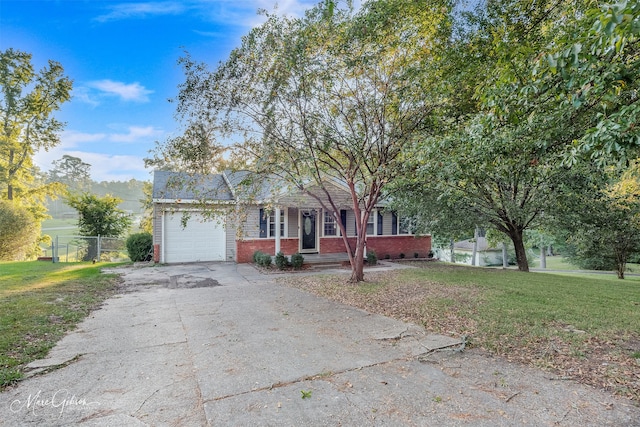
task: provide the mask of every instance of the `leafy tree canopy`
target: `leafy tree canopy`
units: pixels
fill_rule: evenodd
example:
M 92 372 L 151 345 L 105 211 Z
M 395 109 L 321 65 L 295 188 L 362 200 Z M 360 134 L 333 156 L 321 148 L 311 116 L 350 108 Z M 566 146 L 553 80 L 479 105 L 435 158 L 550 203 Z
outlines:
M 78 211 L 79 215 L 79 223 L 80 235 L 89 236 L 120 237 L 127 232 L 131 224 L 131 219 L 126 212 L 118 208 L 121 199 L 108 195 L 101 197 L 91 194 L 84 193 L 67 196 L 66 203 Z
M 308 11 L 303 18 L 295 19 L 267 15 L 267 22 L 244 37 L 241 45 L 212 73 L 204 65 L 193 62 L 189 56 L 182 58 L 186 79 L 178 98 L 178 115 L 191 123 L 214 122 L 217 130 L 227 137 L 234 135 L 244 141 L 235 148 L 248 162 L 256 175 L 256 182 L 275 176 L 282 185 L 302 192 L 317 200 L 327 211 L 337 213 L 340 209 L 332 198 L 328 183 L 338 181 L 348 187 L 356 216 L 357 242 L 353 249 L 345 236 L 344 241 L 353 268 L 352 281 L 362 280 L 365 237 L 368 218 L 383 189 L 397 175 L 402 149 L 430 129 L 433 113 L 444 101 L 435 91 L 442 77 L 435 65 L 450 34 L 450 15 L 452 4 L 447 1 L 376 0 L 365 3 L 360 11 L 339 7 L 339 2 L 328 0 Z M 198 151 L 189 149 L 190 161 L 197 163 Z
M 23 260 L 36 254 L 36 249 L 40 234 L 40 229 L 39 224 L 31 213 L 25 208 L 6 200 L 0 200 L 0 261 L 6 261 Z
M 37 181 L 32 159 L 36 150 L 52 148 L 59 143 L 58 133 L 65 125 L 54 118 L 53 114 L 60 106 L 71 98 L 72 81 L 64 75 L 62 66 L 54 61 L 49 61 L 47 66 L 38 72 L 34 71 L 30 54 L 9 48 L 0 54 L 0 89 L 2 93 L 0 97 L 0 181 L 1 197 L 6 200 L 23 200 L 26 204 L 31 206 L 43 203 L 43 196 L 53 194 L 61 188 L 54 185 L 46 185 Z

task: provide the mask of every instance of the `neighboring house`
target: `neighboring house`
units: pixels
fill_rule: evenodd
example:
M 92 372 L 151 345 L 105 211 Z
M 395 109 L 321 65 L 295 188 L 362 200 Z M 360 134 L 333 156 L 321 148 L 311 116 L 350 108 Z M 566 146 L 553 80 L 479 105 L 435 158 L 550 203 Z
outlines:
M 490 246 L 485 236 L 478 236 L 475 266 L 489 266 L 502 265 L 503 259 L 502 249 Z M 459 241 L 454 243 L 454 252 L 455 262 L 458 263 L 473 265 L 472 261 L 473 257 L 473 249 L 474 243 L 472 238 L 467 240 Z M 436 252 L 436 257 L 443 261 L 451 262 L 451 253 L 450 248 L 439 248 Z
M 346 225 L 347 235 L 355 249 L 355 218 L 348 189 L 337 183 L 326 184 L 331 188 L 332 198 L 340 210 L 336 213 L 325 211 L 315 199 L 298 191 L 288 191 L 278 186 L 276 182 L 264 182 L 253 192 L 248 191 L 243 182 L 247 172 L 229 172 L 213 175 L 191 177 L 182 173 L 155 171 L 153 186 L 153 241 L 159 262 L 167 263 L 228 260 L 242 263 L 251 262 L 253 253 L 258 250 L 274 256 L 280 250 L 287 256 L 294 253 L 313 254 L 346 253 L 337 220 Z M 418 257 L 426 257 L 431 249 L 431 236 L 414 236 L 409 228 L 409 221 L 393 212 L 384 210 L 382 203 L 370 216 L 367 228 L 367 250 L 375 252 L 378 258 Z M 198 202 L 204 198 L 221 213 L 213 218 L 206 212 L 212 212 Z

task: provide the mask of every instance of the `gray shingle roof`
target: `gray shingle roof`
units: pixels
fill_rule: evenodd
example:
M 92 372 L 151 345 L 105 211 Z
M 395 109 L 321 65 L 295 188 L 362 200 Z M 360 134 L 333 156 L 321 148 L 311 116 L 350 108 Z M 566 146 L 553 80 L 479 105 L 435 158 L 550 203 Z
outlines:
M 204 175 L 198 174 L 193 175 L 179 172 L 163 171 L 154 171 L 153 188 L 152 195 L 153 199 L 184 200 L 210 200 L 229 201 L 234 200 L 231 190 L 221 174 Z

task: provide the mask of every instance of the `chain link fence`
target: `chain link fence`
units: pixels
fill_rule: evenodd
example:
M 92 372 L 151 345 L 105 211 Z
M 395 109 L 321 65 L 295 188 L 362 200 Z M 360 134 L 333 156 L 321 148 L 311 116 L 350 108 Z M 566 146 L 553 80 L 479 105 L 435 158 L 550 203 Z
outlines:
M 53 238 L 51 246 L 42 249 L 46 257 L 51 257 L 53 262 L 108 261 L 114 262 L 121 261 L 128 261 L 129 257 L 127 252 L 124 238 L 118 238 L 98 236 L 72 236 L 58 235 Z

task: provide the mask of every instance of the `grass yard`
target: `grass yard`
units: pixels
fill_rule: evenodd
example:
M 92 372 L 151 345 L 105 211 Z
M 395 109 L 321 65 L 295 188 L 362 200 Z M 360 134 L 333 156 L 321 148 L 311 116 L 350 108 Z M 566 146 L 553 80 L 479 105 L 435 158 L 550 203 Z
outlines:
M 118 283 L 118 276 L 101 274 L 100 269 L 113 264 L 74 263 L 70 264 L 31 261 L 29 262 L 0 262 L 0 389 L 20 379 L 23 375 L 25 366 L 32 361 L 44 357 L 60 338 L 107 298 L 115 293 Z
M 290 286 L 299 287 L 317 294 L 373 312 L 420 324 L 432 332 L 455 336 L 467 336 L 470 346 L 518 362 L 549 370 L 560 378 L 571 378 L 640 402 L 640 277 L 630 277 L 622 281 L 612 276 L 595 275 L 582 277 L 545 273 L 522 273 L 510 270 L 475 268 L 435 262 L 413 262 L 420 268 L 376 273 L 374 269 L 367 272 L 367 281 L 357 286 L 347 284 L 344 277 L 318 276 L 283 278 Z
M 48 234 L 55 234 L 54 230 L 60 229 L 64 229 L 77 230 L 78 226 L 78 219 L 69 219 L 51 218 L 43 221 L 42 226 L 43 231 L 48 231 Z
M 561 256 L 556 255 L 554 256 L 546 256 L 546 268 L 552 270 L 576 270 L 580 268 L 569 263 L 565 258 Z M 537 263 L 537 267 L 539 267 L 540 262 L 538 258 Z

